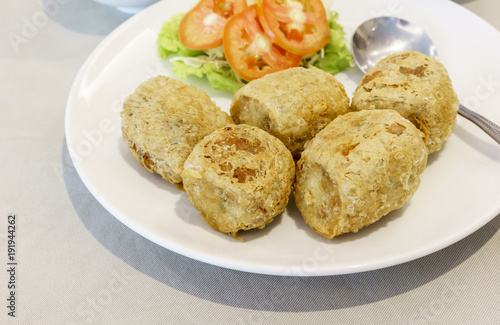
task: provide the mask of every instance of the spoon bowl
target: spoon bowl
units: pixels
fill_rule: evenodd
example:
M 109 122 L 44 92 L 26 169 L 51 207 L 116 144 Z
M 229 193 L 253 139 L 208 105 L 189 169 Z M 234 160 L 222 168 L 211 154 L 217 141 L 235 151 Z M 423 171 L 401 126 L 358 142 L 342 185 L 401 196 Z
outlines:
M 430 57 L 437 58 L 437 51 L 432 41 L 422 28 L 415 24 L 406 20 L 394 17 L 380 17 L 366 21 L 358 27 L 353 37 L 353 56 L 359 68 L 365 73 L 381 59 L 389 55 L 409 50 L 410 49 L 418 51 Z
M 400 18 L 384 16 L 371 19 L 366 21 L 359 26 L 354 33 L 352 41 L 352 51 L 354 60 L 361 71 L 365 73 L 377 63 L 381 59 L 389 55 L 406 51 L 415 50 L 420 52 L 430 57 L 437 58 L 437 51 L 435 46 L 430 38 L 421 27 L 416 24 Z M 468 119 L 474 123 L 500 144 L 500 127 L 484 117 L 470 110 L 461 104 L 459 104 L 458 114 Z

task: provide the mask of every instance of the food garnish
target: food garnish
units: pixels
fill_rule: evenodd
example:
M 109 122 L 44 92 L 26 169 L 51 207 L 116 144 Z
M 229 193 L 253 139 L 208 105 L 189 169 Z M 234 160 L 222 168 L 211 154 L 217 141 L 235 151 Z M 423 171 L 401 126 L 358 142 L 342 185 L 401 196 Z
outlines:
M 179 79 L 185 79 L 189 76 L 205 77 L 214 89 L 235 92 L 249 81 L 269 73 L 296 66 L 310 67 L 314 66 L 334 75 L 353 65 L 352 57 L 346 45 L 343 27 L 337 22 L 338 16 L 337 12 L 325 11 L 321 1 L 303 0 L 299 1 L 281 0 L 260 0 L 255 4 L 247 6 L 239 1 L 221 0 L 202 0 L 190 12 L 173 15 L 161 28 L 158 38 L 158 49 L 160 57 L 169 60 L 172 65 L 172 71 Z M 267 22 L 272 20 L 268 17 L 265 24 L 259 16 L 259 7 L 264 8 L 278 8 L 280 13 L 276 13 L 278 25 L 284 26 L 281 34 L 273 33 L 271 26 L 277 26 Z M 195 14 L 201 16 L 211 28 L 207 32 L 217 36 L 206 37 L 209 45 L 191 44 L 203 41 L 204 38 L 199 30 L 200 25 L 187 27 Z M 212 12 L 209 11 L 206 2 L 212 3 Z M 224 29 L 220 30 L 221 21 L 225 21 Z M 315 25 L 308 25 L 313 16 Z M 218 45 L 219 39 L 223 39 L 223 45 Z M 191 40 L 187 33 L 191 35 L 196 41 Z M 319 2 L 322 10 L 317 10 Z M 245 41 L 244 48 L 239 47 Z M 299 25 L 296 21 L 303 21 Z M 307 53 L 305 49 L 312 51 Z M 325 34 L 330 36 L 325 38 Z

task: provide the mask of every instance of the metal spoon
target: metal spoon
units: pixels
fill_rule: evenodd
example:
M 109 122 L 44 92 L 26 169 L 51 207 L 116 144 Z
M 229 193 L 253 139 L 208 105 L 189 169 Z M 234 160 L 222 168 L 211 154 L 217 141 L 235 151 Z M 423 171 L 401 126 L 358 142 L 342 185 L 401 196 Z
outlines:
M 416 50 L 430 57 L 438 58 L 436 48 L 430 38 L 421 27 L 406 20 L 394 17 L 378 17 L 366 21 L 359 26 L 355 32 L 353 37 L 352 44 L 353 57 L 358 67 L 365 73 L 381 59 L 391 54 L 411 50 Z M 473 122 L 496 141 L 500 144 L 500 127 L 486 118 L 470 110 L 461 104 L 459 104 L 458 114 L 459 114 Z

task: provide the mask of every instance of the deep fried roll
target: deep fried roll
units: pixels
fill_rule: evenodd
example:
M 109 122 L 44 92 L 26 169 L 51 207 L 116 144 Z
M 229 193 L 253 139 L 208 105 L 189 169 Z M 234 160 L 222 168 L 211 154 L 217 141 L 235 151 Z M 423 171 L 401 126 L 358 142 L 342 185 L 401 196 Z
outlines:
M 306 223 L 316 232 L 328 238 L 349 232 L 356 232 L 363 227 L 373 223 L 391 211 L 400 208 L 411 198 L 417 189 L 427 161 L 427 149 L 422 139 L 423 135 L 414 125 L 393 110 L 366 110 L 358 112 L 350 112 L 335 119 L 313 139 L 304 151 L 297 165 L 297 173 L 294 185 L 294 194 L 297 205 Z
M 293 157 L 299 157 L 306 143 L 312 139 L 316 133 L 322 129 L 336 117 L 349 111 L 349 99 L 342 84 L 330 74 L 317 68 L 293 68 L 273 73 L 252 81 L 236 92 L 231 107 L 231 115 L 236 123 L 242 123 L 256 126 L 279 138 L 292 153 Z
M 416 51 L 411 51 L 389 56 L 381 60 L 363 77 L 354 94 L 351 105 L 352 110 L 357 111 L 369 109 L 392 109 L 398 111 L 401 115 L 409 120 L 420 130 L 425 134 L 425 140 L 430 153 L 439 150 L 454 130 L 459 101 L 445 67 L 437 60 Z
M 197 209 L 210 226 L 224 233 L 228 233 L 235 237 L 238 231 L 264 227 L 277 215 L 282 212 L 287 204 L 295 173 L 295 167 L 291 154 L 281 141 L 262 130 L 256 127 L 240 124 L 217 129 L 217 130 L 197 144 L 185 163 L 182 175 L 184 187 L 190 201 Z
M 232 119 L 216 105 L 206 93 L 172 78 L 161 76 L 157 76 L 146 81 L 136 88 L 134 92 L 126 98 L 121 112 L 122 124 L 122 134 L 135 158 L 148 170 L 159 174 L 165 179 L 173 183 L 178 183 L 182 182 L 181 174 L 185 160 L 198 142 L 217 128 L 233 123 Z

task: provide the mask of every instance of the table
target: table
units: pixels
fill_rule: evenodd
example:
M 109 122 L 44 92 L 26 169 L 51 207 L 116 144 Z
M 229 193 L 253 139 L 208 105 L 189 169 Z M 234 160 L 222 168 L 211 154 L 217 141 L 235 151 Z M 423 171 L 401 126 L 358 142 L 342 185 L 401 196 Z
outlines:
M 0 104 L 1 110 L 0 145 L 2 156 L 0 163 L 0 245 L 2 269 L 0 273 L 0 324 L 314 324 L 321 323 L 368 324 L 500 324 L 500 231 L 500 215 L 474 233 L 446 249 L 414 261 L 380 270 L 348 275 L 304 278 L 261 275 L 225 269 L 193 260 L 160 247 L 137 234 L 119 222 L 100 205 L 82 183 L 69 156 L 64 134 L 65 105 L 74 78 L 86 58 L 105 36 L 131 16 L 88 0 L 1 1 L 0 22 Z M 500 3 L 495 0 L 456 0 L 459 4 L 472 11 L 500 30 Z M 15 225 L 15 233 L 8 233 L 9 225 Z M 7 315 L 14 310 L 15 305 L 15 318 Z

